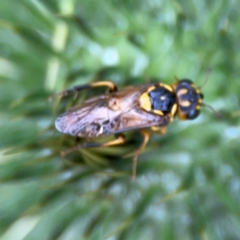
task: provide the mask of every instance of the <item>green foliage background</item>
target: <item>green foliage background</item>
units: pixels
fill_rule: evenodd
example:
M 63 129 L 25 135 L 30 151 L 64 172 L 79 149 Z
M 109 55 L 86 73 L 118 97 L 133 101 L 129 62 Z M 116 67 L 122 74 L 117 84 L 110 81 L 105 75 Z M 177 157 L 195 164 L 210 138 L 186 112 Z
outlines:
M 240 28 L 240 2 L 236 0 L 227 1 L 221 0 L 185 0 L 173 1 L 141 0 L 137 1 L 123 0 L 102 1 L 92 0 L 47 0 L 43 1 L 31 0 L 0 0 L 0 147 L 1 151 L 0 166 L 0 232 L 3 239 L 39 239 L 43 240 L 52 239 L 64 240 L 89 239 L 240 239 L 240 185 L 239 110 Z M 212 106 L 224 116 L 220 119 L 206 108 L 202 109 L 201 117 L 191 122 L 181 122 L 176 119 L 169 127 L 167 135 L 161 136 L 152 136 L 151 141 L 139 159 L 137 178 L 133 183 L 130 179 L 131 171 L 131 158 L 120 158 L 140 144 L 140 136 L 136 132 L 128 134 L 128 142 L 122 146 L 100 149 L 83 150 L 62 158 L 59 152 L 76 144 L 74 138 L 57 133 L 54 127 L 54 120 L 56 116 L 80 100 L 98 92 L 98 90 L 82 92 L 76 101 L 71 97 L 62 100 L 56 99 L 48 103 L 48 96 L 66 88 L 103 79 L 111 79 L 121 88 L 128 85 L 139 85 L 149 80 L 162 81 L 169 84 L 174 82 L 174 76 L 193 79 L 198 86 L 202 84 L 208 68 L 213 68 L 208 82 L 203 88 L 206 103 Z

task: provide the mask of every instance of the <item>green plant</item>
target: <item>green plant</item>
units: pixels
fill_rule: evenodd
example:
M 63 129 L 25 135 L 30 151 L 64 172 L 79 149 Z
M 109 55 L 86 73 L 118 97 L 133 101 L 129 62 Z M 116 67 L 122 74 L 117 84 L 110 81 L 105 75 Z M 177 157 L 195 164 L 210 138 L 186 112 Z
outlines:
M 0 138 L 1 155 L 0 164 L 0 229 L 3 239 L 129 239 L 240 239 L 239 222 L 240 218 L 239 209 L 239 152 L 239 91 L 240 87 L 239 74 L 239 35 L 240 23 L 238 19 L 240 5 L 238 1 L 144 1 L 115 1 L 76 0 L 44 1 L 11 0 L 0 2 L 0 121 L 1 125 Z M 176 119 L 169 127 L 166 136 L 153 136 L 146 150 L 139 158 L 136 182 L 130 181 L 131 167 L 131 158 L 122 159 L 121 156 L 133 150 L 139 143 L 135 134 L 129 132 L 128 141 L 125 145 L 112 148 L 82 150 L 62 159 L 60 151 L 74 145 L 77 139 L 57 133 L 54 127 L 54 118 L 67 108 L 96 92 L 87 91 L 82 93 L 76 101 L 70 97 L 62 100 L 56 99 L 48 103 L 48 97 L 54 93 L 75 85 L 103 79 L 111 79 L 120 87 L 143 83 L 149 80 L 154 80 L 172 83 L 175 75 L 179 78 L 192 78 L 198 86 L 203 82 L 208 68 L 213 68 L 209 81 L 203 88 L 205 96 L 204 101 L 220 111 L 224 118 L 220 119 L 207 109 L 203 109 L 200 117 L 194 122 L 181 122 Z

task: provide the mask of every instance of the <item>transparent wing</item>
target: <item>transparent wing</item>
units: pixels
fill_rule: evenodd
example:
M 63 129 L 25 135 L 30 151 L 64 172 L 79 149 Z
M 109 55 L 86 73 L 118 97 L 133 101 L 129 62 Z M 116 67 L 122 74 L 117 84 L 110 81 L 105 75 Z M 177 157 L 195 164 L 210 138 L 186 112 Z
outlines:
M 98 96 L 100 97 L 93 98 L 82 103 L 70 109 L 66 112 L 62 114 L 56 119 L 55 123 L 56 129 L 60 132 L 61 132 L 75 136 L 79 135 L 79 133 L 89 125 L 92 123 L 96 122 L 100 122 L 108 120 L 108 116 L 107 112 L 108 112 L 106 96 Z
M 105 95 L 90 99 L 64 113 L 57 118 L 55 124 L 58 131 L 75 136 L 88 137 L 86 138 L 105 136 L 135 129 L 146 128 L 152 126 L 163 126 L 169 123 L 169 116 L 161 116 L 151 113 L 145 111 L 140 108 L 138 102 L 140 95 L 148 89 L 149 85 L 144 85 L 139 87 L 130 87 L 118 92 Z

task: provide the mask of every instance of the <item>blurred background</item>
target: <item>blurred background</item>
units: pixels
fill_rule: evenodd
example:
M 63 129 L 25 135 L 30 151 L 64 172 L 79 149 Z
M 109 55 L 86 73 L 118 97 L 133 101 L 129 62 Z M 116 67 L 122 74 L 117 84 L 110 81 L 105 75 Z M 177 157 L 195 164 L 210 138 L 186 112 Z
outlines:
M 239 206 L 240 194 L 239 102 L 240 37 L 240 2 L 236 0 L 200 1 L 196 0 L 162 1 L 153 0 L 141 1 L 51 0 L 38 1 L 34 0 L 1 1 L 0 6 L 0 161 L 0 235 L 3 240 L 36 239 L 46 240 L 51 239 L 65 240 L 86 239 L 230 239 L 240 239 L 240 210 Z M 222 118 L 217 117 L 209 108 L 203 108 L 200 117 L 193 121 L 182 122 L 177 119 L 169 125 L 167 135 L 154 135 L 143 153 L 139 157 L 136 182 L 131 181 L 132 157 L 123 158 L 124 155 L 134 150 L 141 142 L 141 134 L 137 131 L 127 133 L 127 143 L 121 146 L 96 149 L 85 149 L 64 157 L 59 152 L 86 140 L 63 135 L 55 131 L 54 120 L 59 114 L 84 99 L 105 92 L 104 88 L 83 91 L 75 100 L 72 95 L 61 100 L 57 98 L 49 102 L 48 97 L 57 92 L 73 86 L 106 79 L 113 81 L 121 88 L 131 85 L 140 85 L 149 81 L 161 81 L 170 85 L 175 81 L 174 77 L 192 79 L 198 87 L 203 83 L 209 68 L 213 69 L 208 80 L 202 89 L 205 96 L 204 101 L 221 113 Z

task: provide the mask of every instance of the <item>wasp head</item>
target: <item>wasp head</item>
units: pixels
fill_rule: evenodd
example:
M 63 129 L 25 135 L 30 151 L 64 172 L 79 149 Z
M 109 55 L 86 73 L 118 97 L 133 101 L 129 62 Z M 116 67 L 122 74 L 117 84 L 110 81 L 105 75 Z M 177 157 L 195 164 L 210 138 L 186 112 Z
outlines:
M 176 94 L 177 103 L 178 107 L 177 114 L 179 119 L 184 120 L 191 120 L 197 118 L 200 113 L 200 109 L 202 104 L 203 95 L 198 88 L 194 85 L 192 81 L 187 79 L 183 79 L 172 85 Z

